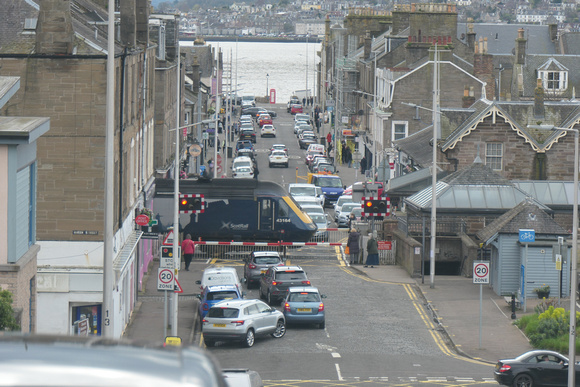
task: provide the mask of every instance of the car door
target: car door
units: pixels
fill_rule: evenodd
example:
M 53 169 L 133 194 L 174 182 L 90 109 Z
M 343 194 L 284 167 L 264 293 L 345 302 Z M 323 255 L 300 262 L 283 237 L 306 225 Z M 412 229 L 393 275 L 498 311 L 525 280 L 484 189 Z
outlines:
M 263 302 L 259 300 L 256 305 L 258 309 L 260 315 L 261 327 L 260 334 L 268 334 L 274 331 L 276 326 L 277 320 L 277 315 L 272 312 L 272 308 Z
M 261 277 L 260 282 L 260 295 L 266 296 L 269 287 L 272 280 L 273 272 L 272 268 L 269 268 L 263 276 Z
M 548 361 L 544 361 L 543 362 L 541 358 L 536 365 L 537 372 L 535 374 L 540 385 L 551 386 L 567 386 L 567 370 L 569 369 L 562 364 L 559 364 L 560 359 L 558 359 L 552 355 L 548 355 Z

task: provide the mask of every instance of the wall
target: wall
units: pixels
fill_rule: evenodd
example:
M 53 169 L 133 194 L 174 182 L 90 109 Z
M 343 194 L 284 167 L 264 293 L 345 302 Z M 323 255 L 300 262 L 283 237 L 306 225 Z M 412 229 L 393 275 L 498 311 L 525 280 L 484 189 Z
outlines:
M 421 254 L 415 254 L 415 248 L 419 247 L 422 252 L 422 247 L 421 243 L 412 238 L 406 236 L 405 233 L 397 229 L 392 231 L 392 238 L 396 243 L 397 248 L 396 251 L 396 262 L 404 268 L 408 272 L 411 277 L 418 277 L 421 272 Z

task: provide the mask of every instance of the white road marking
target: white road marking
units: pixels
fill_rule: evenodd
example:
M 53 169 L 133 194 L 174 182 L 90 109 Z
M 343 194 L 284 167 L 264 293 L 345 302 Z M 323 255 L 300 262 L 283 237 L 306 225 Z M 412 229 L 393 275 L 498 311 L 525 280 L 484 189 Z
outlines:
M 339 364 L 336 364 L 335 362 L 335 367 L 337 372 L 338 378 L 338 380 L 342 381 L 344 380 L 341 374 Z
M 341 355 L 339 353 L 333 352 L 332 351 L 331 356 L 334 358 L 341 358 Z

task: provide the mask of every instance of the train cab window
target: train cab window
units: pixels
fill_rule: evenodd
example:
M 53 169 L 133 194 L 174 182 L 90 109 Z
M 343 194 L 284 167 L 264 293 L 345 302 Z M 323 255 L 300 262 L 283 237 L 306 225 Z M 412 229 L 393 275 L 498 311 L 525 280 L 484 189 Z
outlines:
M 260 201 L 259 214 L 259 230 L 273 230 L 273 226 L 274 216 L 273 209 L 274 211 L 273 201 L 269 199 L 263 199 Z
M 289 217 L 290 211 L 290 209 L 287 203 L 281 200 L 278 203 L 278 217 L 280 218 L 284 218 Z

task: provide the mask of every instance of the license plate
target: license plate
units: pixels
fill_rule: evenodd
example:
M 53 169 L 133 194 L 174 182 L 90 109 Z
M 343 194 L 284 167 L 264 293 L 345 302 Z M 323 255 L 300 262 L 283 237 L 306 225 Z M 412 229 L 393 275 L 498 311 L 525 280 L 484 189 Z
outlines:
M 214 322 L 213 326 L 215 327 L 219 327 L 224 328 L 226 327 L 226 324 L 215 324 Z
M 297 312 L 311 312 L 312 309 L 310 308 L 297 308 Z
M 261 274 L 265 274 L 267 270 L 261 270 Z

